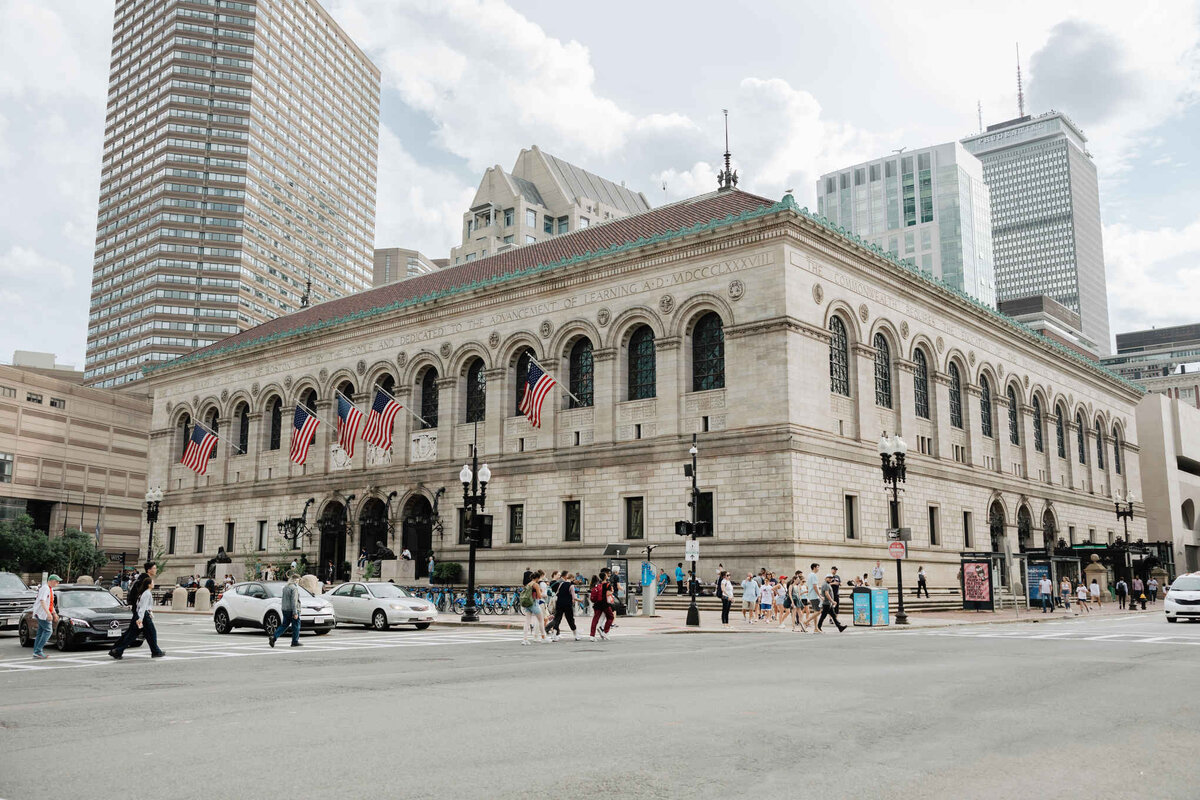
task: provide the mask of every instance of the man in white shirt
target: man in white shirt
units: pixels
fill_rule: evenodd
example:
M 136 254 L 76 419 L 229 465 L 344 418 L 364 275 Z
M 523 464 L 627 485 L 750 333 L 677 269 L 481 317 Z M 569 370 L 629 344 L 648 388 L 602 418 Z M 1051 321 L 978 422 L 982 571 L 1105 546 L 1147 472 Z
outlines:
M 51 574 L 43 585 L 39 587 L 32 616 L 37 620 L 38 628 L 34 643 L 33 659 L 46 659 L 43 649 L 50 637 L 53 629 L 59 618 L 54 603 L 53 589 L 58 585 L 61 579 L 57 574 Z
M 876 564 L 872 571 L 872 576 L 875 586 L 882 586 L 884 577 L 884 571 L 879 560 L 877 560 Z
M 759 594 L 759 585 L 752 574 L 747 574 L 746 579 L 741 583 L 742 593 L 742 608 L 743 618 L 753 624 L 756 614 L 757 599 Z
M 1054 608 L 1053 597 L 1053 585 L 1048 575 L 1044 575 L 1039 582 L 1039 591 L 1042 607 L 1042 613 L 1053 612 Z

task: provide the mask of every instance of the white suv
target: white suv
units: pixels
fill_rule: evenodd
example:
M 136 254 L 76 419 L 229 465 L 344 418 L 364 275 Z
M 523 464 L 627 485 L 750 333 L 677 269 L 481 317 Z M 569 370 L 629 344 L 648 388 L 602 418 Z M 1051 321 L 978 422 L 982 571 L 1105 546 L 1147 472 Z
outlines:
M 213 608 L 213 618 L 216 631 L 220 634 L 227 634 L 235 627 L 248 627 L 261 628 L 271 636 L 282 621 L 281 606 L 282 589 L 287 583 L 280 581 L 250 581 L 235 584 L 224 592 Z M 302 587 L 298 586 L 301 603 L 301 631 L 313 631 L 317 636 L 327 633 L 336 626 L 335 610 L 326 600 L 314 596 Z
M 1173 623 L 1180 619 L 1196 620 L 1200 618 L 1200 572 L 1179 576 L 1170 586 L 1164 599 L 1164 607 L 1167 621 Z

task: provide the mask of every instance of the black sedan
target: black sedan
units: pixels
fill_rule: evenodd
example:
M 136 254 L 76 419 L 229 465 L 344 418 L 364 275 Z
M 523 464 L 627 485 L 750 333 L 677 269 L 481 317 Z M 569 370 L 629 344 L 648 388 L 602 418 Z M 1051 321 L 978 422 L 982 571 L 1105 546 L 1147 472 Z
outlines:
M 130 625 L 133 611 L 108 591 L 98 586 L 63 584 L 54 589 L 54 606 L 60 618 L 51 640 L 59 650 L 65 651 L 86 645 L 105 644 L 111 648 Z M 21 615 L 18 639 L 23 646 L 33 647 L 37 629 L 37 622 L 30 608 Z M 143 640 L 140 634 L 134 646 L 140 646 Z

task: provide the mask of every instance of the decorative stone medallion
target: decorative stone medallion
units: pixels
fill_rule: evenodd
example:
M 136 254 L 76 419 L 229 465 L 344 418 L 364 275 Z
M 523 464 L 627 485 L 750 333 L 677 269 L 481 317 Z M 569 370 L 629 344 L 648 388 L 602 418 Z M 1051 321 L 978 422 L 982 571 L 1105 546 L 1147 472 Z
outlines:
M 660 312 L 664 314 L 670 314 L 673 310 L 675 306 L 675 301 L 672 295 L 666 294 L 661 297 L 658 304 Z
M 365 360 L 359 360 L 356 365 L 356 371 L 359 376 L 363 376 L 365 374 L 367 367 Z
M 492 331 L 489 335 L 488 341 L 489 347 L 493 350 L 497 348 L 500 342 L 500 334 L 496 331 Z
M 824 295 L 822 285 L 819 283 L 814 283 L 812 290 L 813 301 L 817 304 L 822 304 Z
M 260 386 L 258 382 L 254 382 L 252 385 L 251 390 L 252 397 L 256 398 L 260 392 Z
M 858 311 L 859 316 L 861 321 L 865 323 L 869 320 L 869 312 L 868 307 L 864 304 L 860 304 Z
M 944 342 L 943 338 L 939 336 L 936 340 L 935 345 L 937 350 L 940 355 L 944 350 Z
M 1002 378 L 1005 372 L 1004 367 L 1002 363 L 998 363 L 996 366 L 997 375 Z
M 221 392 L 221 399 L 222 403 L 227 402 L 229 394 L 228 389 L 223 389 Z
M 609 309 L 601 307 L 597 313 L 597 322 L 600 327 L 606 327 L 611 320 L 611 313 Z
M 1029 385 L 1029 379 L 1028 375 L 1024 375 L 1022 380 L 1024 388 L 1028 389 Z
M 452 349 L 450 342 L 443 342 L 440 347 L 440 353 L 443 358 L 447 358 L 451 355 Z
M 171 413 L 173 409 L 175 404 L 171 401 L 166 402 L 166 409 L 168 414 L 170 414 Z
M 406 366 L 407 362 L 407 354 L 403 351 L 399 351 L 396 356 L 396 363 L 398 368 L 402 369 Z
M 734 301 L 738 301 L 744 296 L 745 290 L 745 286 L 742 281 L 735 279 L 729 283 L 728 291 L 730 298 Z
M 193 409 L 198 409 L 199 405 L 199 399 L 198 395 L 194 395 L 192 399 L 192 405 Z
M 908 339 L 910 331 L 907 321 L 902 321 L 900 331 L 901 335 L 903 339 Z
M 553 331 L 553 326 L 549 320 L 543 320 L 539 326 L 539 334 L 544 339 L 548 339 Z
M 328 379 L 328 371 L 326 368 L 322 368 L 319 372 L 318 378 L 320 383 L 324 384 Z
M 968 361 L 970 366 L 974 366 L 976 358 L 974 351 L 970 351 L 968 355 Z
M 284 385 L 286 390 L 290 390 L 293 384 L 293 378 L 289 374 L 284 381 Z

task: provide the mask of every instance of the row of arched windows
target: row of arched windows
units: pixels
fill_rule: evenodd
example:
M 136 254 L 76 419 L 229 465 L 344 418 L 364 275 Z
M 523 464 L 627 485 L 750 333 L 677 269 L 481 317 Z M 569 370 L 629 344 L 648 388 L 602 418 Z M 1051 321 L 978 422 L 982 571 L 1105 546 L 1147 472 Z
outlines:
M 833 394 L 849 397 L 851 393 L 849 345 L 846 323 L 837 315 L 832 315 L 828 325 L 830 334 L 829 355 L 830 389 Z M 891 348 L 888 340 L 881 332 L 874 335 L 874 384 L 876 406 L 893 409 Z M 914 350 L 914 404 L 916 417 L 930 419 L 930 402 L 928 358 L 922 348 Z M 950 422 L 955 429 L 963 429 L 962 380 L 959 368 L 952 360 L 947 366 Z M 986 437 L 994 438 L 994 406 L 992 388 L 986 374 L 979 377 L 981 433 Z M 1014 445 L 1022 444 L 1018 412 L 1018 400 L 1013 386 L 1009 385 L 1005 392 L 1008 403 L 1009 441 Z M 1035 393 L 1032 398 L 1033 441 L 1036 452 L 1044 452 L 1042 403 Z M 1066 458 L 1064 423 L 1065 409 L 1058 407 L 1054 416 L 1058 458 Z M 1104 470 L 1105 437 L 1101 422 L 1097 419 L 1094 428 L 1096 440 L 1096 465 Z M 1084 442 L 1085 425 L 1081 414 L 1076 415 L 1078 462 L 1086 465 L 1086 450 Z M 1122 472 L 1120 431 L 1113 427 L 1113 468 L 1118 475 Z

